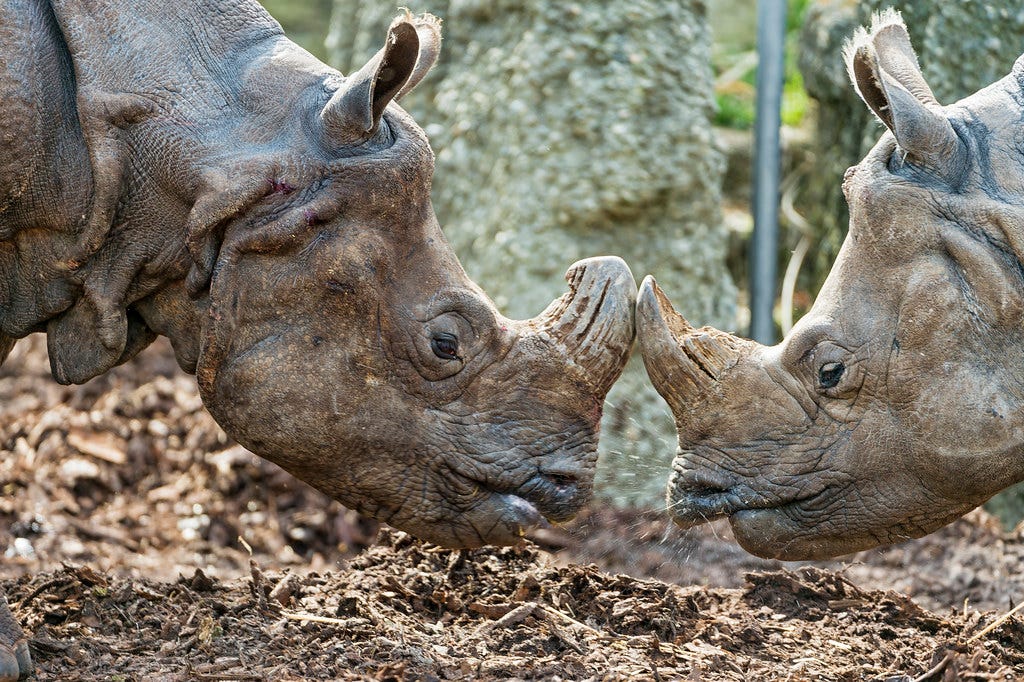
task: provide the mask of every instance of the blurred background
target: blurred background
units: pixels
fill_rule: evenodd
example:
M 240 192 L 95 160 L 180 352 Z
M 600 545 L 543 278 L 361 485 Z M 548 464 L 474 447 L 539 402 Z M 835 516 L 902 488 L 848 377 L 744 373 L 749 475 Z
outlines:
M 564 270 L 578 258 L 609 253 L 624 257 L 638 279 L 652 273 L 688 320 L 746 334 L 749 321 L 748 249 L 751 235 L 752 154 L 757 68 L 757 3 L 747 0 L 604 0 L 595 3 L 552 0 L 432 0 L 409 9 L 434 13 L 444 20 L 445 42 L 440 63 L 429 78 L 402 103 L 427 131 L 438 158 L 433 197 L 438 218 L 468 272 L 510 317 L 531 317 L 562 291 Z M 845 39 L 876 10 L 892 5 L 903 12 L 928 81 L 942 103 L 950 103 L 1005 75 L 1024 46 L 1024 0 L 1001 2 L 926 0 L 790 0 L 786 9 L 780 162 L 781 175 L 775 319 L 777 339 L 808 310 L 844 238 L 848 216 L 840 188 L 843 171 L 858 161 L 883 131 L 849 86 L 840 52 Z M 675 439 L 671 417 L 635 359 L 609 397 L 603 429 L 599 495 L 620 505 L 660 506 Z M 357 69 L 377 50 L 399 5 L 375 0 L 264 0 L 264 5 L 305 48 L 346 73 Z M 992 501 L 989 507 L 1011 526 L 1024 517 L 1024 490 L 1015 488 Z

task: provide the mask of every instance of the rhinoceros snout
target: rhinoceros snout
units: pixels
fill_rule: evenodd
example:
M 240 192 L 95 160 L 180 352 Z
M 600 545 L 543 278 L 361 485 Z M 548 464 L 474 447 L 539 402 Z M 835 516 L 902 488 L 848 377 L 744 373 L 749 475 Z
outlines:
M 684 529 L 699 525 L 728 515 L 744 506 L 741 497 L 741 490 L 721 471 L 709 468 L 693 468 L 686 464 L 689 453 L 681 451 L 677 456 L 673 464 L 673 471 L 669 479 L 667 490 L 667 498 L 668 510 L 676 525 Z

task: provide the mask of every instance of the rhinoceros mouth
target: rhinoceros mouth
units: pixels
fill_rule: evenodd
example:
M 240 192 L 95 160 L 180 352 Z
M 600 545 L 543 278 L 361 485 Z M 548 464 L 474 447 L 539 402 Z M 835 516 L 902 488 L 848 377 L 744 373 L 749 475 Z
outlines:
M 450 536 L 446 539 L 433 538 L 421 532 L 421 536 L 436 541 L 445 546 L 471 548 L 486 545 L 513 545 L 523 540 L 531 530 L 549 526 L 548 521 L 535 504 L 527 499 L 517 494 L 493 491 L 485 491 L 481 489 L 474 506 L 455 517 L 450 528 Z
M 549 527 L 551 523 L 567 521 L 576 515 L 588 499 L 590 487 L 582 476 L 561 470 L 556 472 L 544 472 L 538 473 L 522 484 L 513 488 L 494 486 L 482 481 L 475 481 L 479 491 L 476 503 L 463 514 L 463 519 L 476 537 L 471 544 L 492 544 L 501 545 L 514 544 L 524 538 L 532 529 Z
M 740 497 L 733 493 L 724 493 L 719 496 L 693 497 L 676 500 L 671 508 L 676 524 L 685 528 L 705 523 L 723 517 L 733 518 L 737 515 L 746 512 L 774 512 L 783 513 L 816 507 L 819 501 L 828 497 L 830 491 L 824 490 L 819 493 L 772 503 L 764 502 L 744 503 Z
M 668 508 L 677 526 L 686 529 L 712 521 L 719 518 L 728 517 L 735 523 L 753 513 L 770 514 L 781 514 L 786 516 L 801 515 L 805 512 L 809 513 L 825 504 L 832 494 L 832 486 L 824 484 L 795 488 L 770 485 L 756 490 L 747 482 L 737 483 L 729 480 L 720 472 L 712 470 L 687 470 L 677 466 L 669 482 L 668 493 Z
M 540 517 L 541 521 L 561 522 L 573 518 L 586 501 L 589 491 L 589 486 L 583 485 L 577 476 L 565 473 L 538 473 L 523 484 L 513 489 L 493 489 L 492 492 L 510 500 L 515 500 L 514 505 L 528 505 Z
M 522 537 L 527 531 L 537 527 L 547 525 L 547 519 L 534 504 L 525 498 L 518 495 L 506 493 L 494 493 L 495 498 L 506 513 L 502 520 L 513 528 L 515 535 Z

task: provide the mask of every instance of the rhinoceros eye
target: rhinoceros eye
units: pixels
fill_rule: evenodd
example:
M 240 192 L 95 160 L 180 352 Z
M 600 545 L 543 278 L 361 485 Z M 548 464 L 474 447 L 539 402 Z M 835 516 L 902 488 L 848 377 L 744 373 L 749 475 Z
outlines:
M 829 362 L 824 364 L 819 368 L 818 377 L 820 387 L 827 389 L 832 388 L 839 384 L 845 370 L 845 366 L 840 362 Z
M 447 360 L 459 359 L 458 352 L 459 345 L 457 337 L 452 334 L 441 332 L 432 337 L 431 342 L 431 347 L 435 355 L 440 358 Z

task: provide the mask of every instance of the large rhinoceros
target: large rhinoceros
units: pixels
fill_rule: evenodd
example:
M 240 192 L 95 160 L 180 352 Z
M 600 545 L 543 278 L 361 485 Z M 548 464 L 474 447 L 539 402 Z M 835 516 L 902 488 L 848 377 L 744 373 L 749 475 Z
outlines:
M 169 336 L 182 369 L 196 373 L 205 404 L 231 437 L 347 505 L 433 542 L 455 547 L 512 542 L 537 523 L 570 518 L 590 495 L 603 399 L 622 368 L 632 342 L 635 283 L 625 263 L 611 256 L 578 262 L 569 271 L 570 291 L 531 321 L 506 320 L 464 272 L 439 229 L 429 198 L 434 159 L 423 132 L 394 102 L 424 77 L 440 51 L 440 23 L 430 17 L 400 17 L 390 26 L 384 47 L 359 71 L 345 78 L 285 38 L 280 27 L 254 0 L 116 1 L 112 0 L 0 0 L 0 360 L 21 336 L 46 331 L 53 376 L 62 383 L 82 382 L 132 357 L 159 334 Z M 17 675 L 10 648 L 21 636 L 5 607 L 0 609 L 0 679 Z
M 667 495 L 671 512 L 682 527 L 728 515 L 739 543 L 753 554 L 788 559 L 822 558 L 924 535 L 946 524 L 1024 476 L 1024 280 L 1024 58 L 1018 60 L 1009 76 L 951 106 L 940 106 L 924 80 L 902 19 L 892 11 L 876 16 L 871 31 L 860 31 L 845 51 L 850 74 L 861 97 L 889 130 L 860 164 L 848 170 L 843 185 L 851 211 L 848 237 L 813 307 L 780 345 L 765 347 L 710 328 L 694 329 L 676 311 L 651 279 L 644 281 L 638 298 L 637 323 L 640 345 L 651 379 L 674 411 L 680 440 Z

